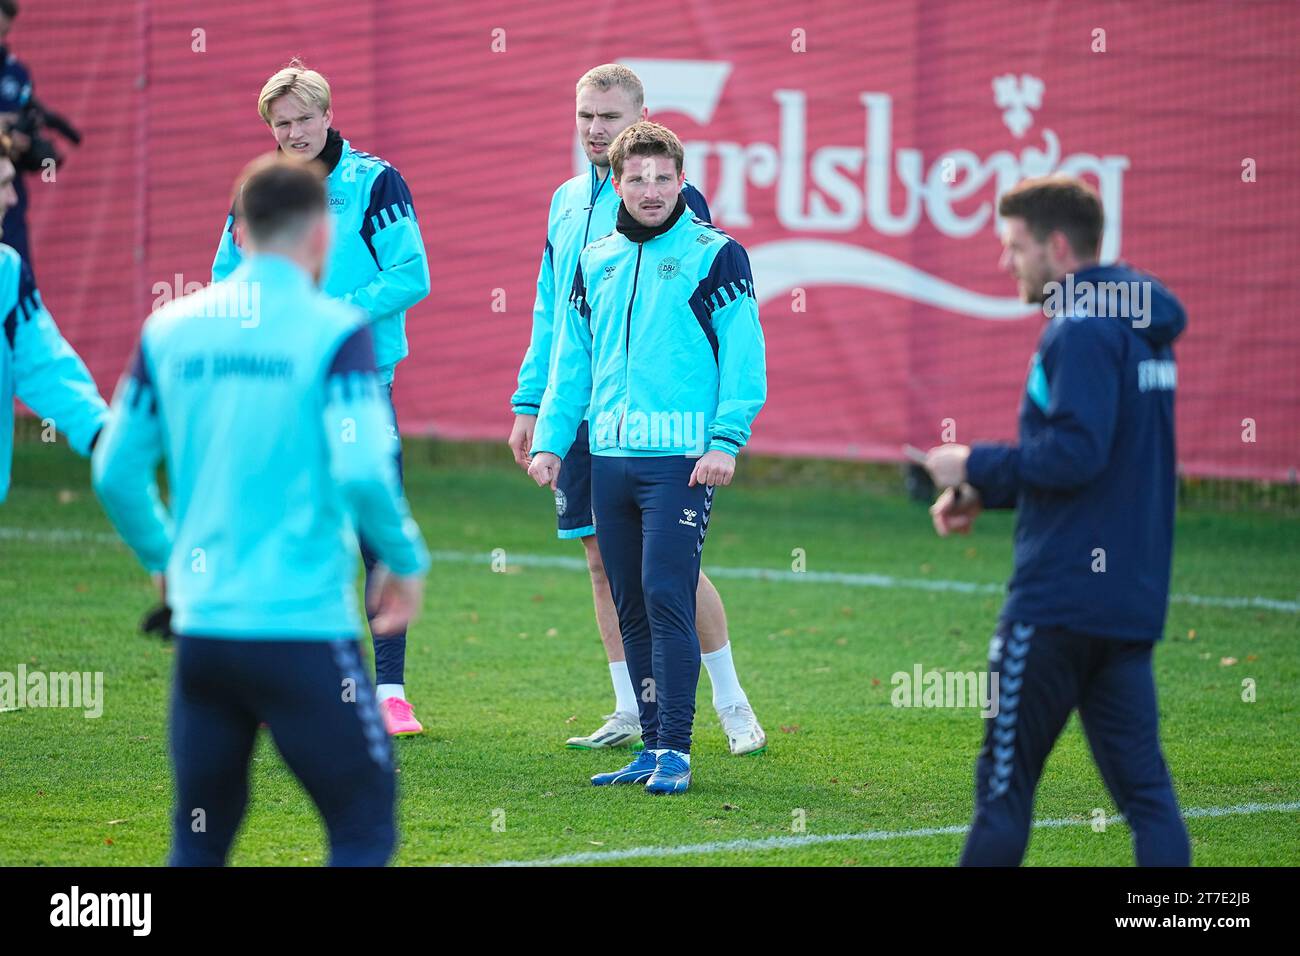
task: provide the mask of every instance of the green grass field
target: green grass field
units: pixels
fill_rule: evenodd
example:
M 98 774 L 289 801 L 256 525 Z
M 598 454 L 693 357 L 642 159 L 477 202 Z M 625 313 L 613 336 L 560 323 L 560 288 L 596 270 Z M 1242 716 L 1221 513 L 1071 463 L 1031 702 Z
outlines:
M 968 824 L 981 722 L 974 709 L 896 709 L 890 704 L 891 674 L 914 668 L 980 671 L 1001 599 L 999 593 L 925 589 L 910 582 L 948 580 L 1000 586 L 1010 572 L 1012 515 L 986 514 L 970 539 L 938 540 L 922 507 L 885 487 L 828 478 L 840 472 L 742 461 L 739 482 L 719 493 L 704 557 L 727 606 L 739 674 L 770 739 L 768 753 L 740 759 L 728 756 L 702 671 L 691 792 L 659 800 L 631 788 L 593 789 L 587 776 L 619 765 L 625 752 L 566 751 L 564 738 L 593 729 L 613 703 L 578 543 L 554 539 L 552 502 L 494 448 L 490 454 L 416 441 L 407 445 L 407 492 L 431 549 L 444 550 L 430 575 L 424 614 L 411 633 L 406 686 L 427 733 L 398 743 L 401 844 L 395 861 L 408 865 L 542 860 L 643 848 L 695 847 L 678 855 L 616 856 L 603 862 L 627 865 L 947 865 L 957 860 L 962 834 L 904 832 Z M 105 704 L 99 720 L 72 709 L 32 708 L 0 713 L 0 865 L 154 865 L 166 859 L 171 792 L 165 718 L 173 650 L 134 629 L 154 597 L 147 576 L 116 538 L 87 485 L 88 465 L 64 448 L 27 441 L 17 446 L 13 490 L 0 511 L 0 670 L 103 671 Z M 1284 610 L 1174 602 L 1156 660 L 1165 748 L 1183 809 L 1238 808 L 1235 813 L 1189 819 L 1197 865 L 1295 864 L 1300 861 L 1300 810 L 1240 808 L 1300 802 L 1300 615 L 1293 610 L 1300 569 L 1293 516 L 1205 511 L 1183 512 L 1178 528 L 1173 591 L 1185 595 L 1268 598 L 1291 603 Z M 1075 718 L 1057 745 L 1040 786 L 1035 817 L 1079 822 L 1034 830 L 1026 862 L 1037 865 L 1126 865 L 1132 862 L 1128 828 L 1116 821 L 1098 833 L 1087 823 L 1095 807 L 1114 815 Z M 252 806 L 231 861 L 244 865 L 320 864 L 325 840 L 313 809 L 264 734 L 255 753 Z M 787 575 L 767 580 L 728 575 L 724 569 L 760 568 L 789 573 L 794 549 L 804 549 L 808 571 L 887 575 L 901 580 L 889 588 Z M 887 837 L 817 842 L 821 836 L 870 832 Z M 495 574 L 488 554 L 504 548 L 507 571 Z M 1242 701 L 1245 678 L 1255 681 L 1255 702 Z M 783 837 L 757 849 L 726 844 Z

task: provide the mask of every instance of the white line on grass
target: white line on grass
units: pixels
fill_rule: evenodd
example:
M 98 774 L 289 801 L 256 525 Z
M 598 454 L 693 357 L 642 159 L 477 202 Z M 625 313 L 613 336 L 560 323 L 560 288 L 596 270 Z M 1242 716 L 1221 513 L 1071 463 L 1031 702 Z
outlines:
M 795 572 L 791 570 L 742 567 L 708 566 L 706 570 L 710 577 L 749 580 L 777 581 L 788 583 L 815 583 L 897 590 L 910 590 L 970 594 L 1003 594 L 1004 585 L 941 579 L 917 579 L 870 573 L 819 571 Z M 44 544 L 101 544 L 123 546 L 117 535 L 101 532 L 85 532 L 73 529 L 29 529 L 0 527 L 0 540 L 15 540 Z M 1207 596 L 1175 593 L 1170 595 L 1170 602 L 1224 608 L 1250 608 L 1300 614 L 1300 601 L 1284 600 L 1260 597 Z M 550 568 L 587 573 L 588 569 L 585 559 L 576 557 L 507 553 L 505 563 L 526 567 Z M 450 550 L 435 550 L 431 552 L 432 560 L 447 563 L 492 566 L 495 559 L 492 554 Z
M 849 842 L 873 842 L 908 838 L 965 834 L 970 830 L 969 824 L 894 831 L 868 831 L 857 833 L 795 835 L 671 846 L 651 846 L 605 851 L 591 851 L 523 861 L 501 861 L 487 865 L 500 867 L 545 866 L 603 863 L 631 859 L 677 857 L 723 852 L 783 850 L 815 845 Z M 1223 807 L 1185 809 L 1183 816 L 1187 819 L 1231 816 L 1272 812 L 1300 811 L 1300 801 L 1285 803 L 1267 804 L 1253 803 Z M 1033 824 L 1034 829 L 1094 825 L 1092 818 L 1058 818 L 1037 820 Z M 1107 818 L 1106 823 L 1125 822 L 1122 815 Z
M 1001 594 L 1005 592 L 1005 585 L 941 579 L 917 579 L 870 573 L 818 571 L 796 572 L 792 570 L 717 566 L 710 565 L 705 569 L 711 578 L 776 581 L 788 583 L 820 583 L 850 586 L 973 594 Z M 1170 596 L 1171 602 L 1230 608 L 1255 608 L 1300 614 L 1300 602 L 1260 597 L 1205 596 L 1175 593 Z M 584 558 L 522 554 L 507 554 L 506 563 L 529 567 L 549 567 L 588 573 L 587 563 Z M 452 563 L 479 563 L 490 564 L 494 561 L 492 554 L 477 554 L 469 552 L 440 550 L 430 553 L 434 560 Z

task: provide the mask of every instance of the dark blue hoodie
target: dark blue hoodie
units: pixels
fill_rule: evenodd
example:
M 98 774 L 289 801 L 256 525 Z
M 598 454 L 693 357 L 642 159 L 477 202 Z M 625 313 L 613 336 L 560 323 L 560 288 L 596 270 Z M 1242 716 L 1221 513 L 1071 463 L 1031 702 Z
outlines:
M 985 507 L 1017 507 L 1015 565 L 1001 617 L 1006 621 L 1067 628 L 1080 633 L 1127 640 L 1156 641 L 1162 636 L 1168 601 L 1176 488 L 1174 406 L 1176 375 L 1171 345 L 1187 324 L 1180 302 L 1155 279 L 1121 264 L 1086 268 L 1073 276 L 1075 304 L 1091 285 L 1095 302 L 1064 309 L 1046 324 L 1033 359 L 1020 411 L 1018 445 L 974 444 L 967 466 L 968 480 L 980 491 Z M 1147 292 L 1145 315 L 1136 315 L 1140 300 L 1131 297 L 1126 311 L 1108 293 L 1118 288 L 1101 283 L 1124 283 Z

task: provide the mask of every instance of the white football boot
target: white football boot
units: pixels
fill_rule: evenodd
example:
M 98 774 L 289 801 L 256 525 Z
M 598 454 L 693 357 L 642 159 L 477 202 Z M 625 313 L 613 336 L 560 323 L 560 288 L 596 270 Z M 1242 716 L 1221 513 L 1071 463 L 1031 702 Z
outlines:
M 641 730 L 638 713 L 618 712 L 605 716 L 606 723 L 588 736 L 568 738 L 567 747 L 577 749 L 602 749 L 627 745 L 632 746 L 640 742 Z
M 719 709 L 717 713 L 728 742 L 731 755 L 746 755 L 762 752 L 766 747 L 766 736 L 749 704 L 736 704 Z

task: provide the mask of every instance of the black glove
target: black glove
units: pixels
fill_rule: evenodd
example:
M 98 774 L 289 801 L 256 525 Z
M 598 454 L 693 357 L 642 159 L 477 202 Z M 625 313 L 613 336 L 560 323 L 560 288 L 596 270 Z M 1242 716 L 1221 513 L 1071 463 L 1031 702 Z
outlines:
M 140 622 L 140 632 L 147 634 L 155 634 L 164 641 L 172 639 L 174 635 L 171 629 L 171 612 L 169 607 L 163 603 L 148 612 Z

